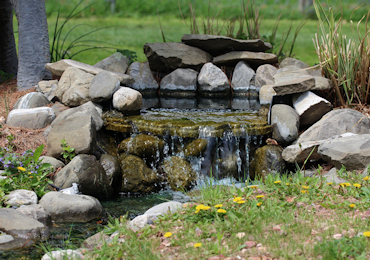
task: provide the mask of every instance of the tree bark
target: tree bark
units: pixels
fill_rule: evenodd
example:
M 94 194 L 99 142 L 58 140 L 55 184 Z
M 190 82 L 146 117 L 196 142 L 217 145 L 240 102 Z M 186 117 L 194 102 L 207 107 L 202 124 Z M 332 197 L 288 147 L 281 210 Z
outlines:
M 0 6 L 0 36 L 1 34 L 0 41 L 0 70 L 6 73 L 16 75 L 17 73 L 18 62 L 15 42 L 13 28 L 13 17 L 12 8 L 11 4 L 9 0 L 3 0 L 3 2 Z
M 24 89 L 32 87 L 45 78 L 50 78 L 51 74 L 44 67 L 46 63 L 50 62 L 50 55 L 48 31 L 45 4 L 45 0 L 11 0 L 18 20 L 18 53 L 19 57 L 18 62 L 18 68 L 17 81 L 18 89 Z

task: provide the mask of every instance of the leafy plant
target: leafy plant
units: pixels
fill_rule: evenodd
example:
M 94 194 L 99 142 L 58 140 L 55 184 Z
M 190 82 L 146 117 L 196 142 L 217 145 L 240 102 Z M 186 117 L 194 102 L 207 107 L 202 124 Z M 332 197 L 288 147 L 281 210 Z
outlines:
M 15 77 L 14 74 L 9 74 L 1 70 L 0 71 L 0 83 L 9 81 Z
M 134 63 L 132 62 L 136 62 L 138 61 L 136 52 L 134 51 L 133 51 L 126 49 L 117 49 L 117 52 L 119 52 L 123 55 L 128 58 L 129 64 Z
M 61 154 L 65 162 L 70 162 L 75 156 L 75 149 L 69 146 L 64 138 L 63 140 L 62 138 L 61 143 L 61 144 L 63 151 Z

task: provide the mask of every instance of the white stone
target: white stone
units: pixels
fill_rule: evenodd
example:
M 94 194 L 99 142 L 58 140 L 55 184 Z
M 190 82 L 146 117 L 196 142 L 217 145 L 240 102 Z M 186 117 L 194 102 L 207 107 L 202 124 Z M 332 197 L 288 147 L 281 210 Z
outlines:
M 136 90 L 126 87 L 121 87 L 120 89 L 116 91 L 113 95 L 113 107 L 118 110 L 122 112 L 124 112 L 139 111 L 142 107 L 142 96 L 140 92 Z
M 37 107 L 39 108 L 21 109 L 15 109 L 9 112 L 6 123 L 11 126 L 28 128 L 31 129 L 40 129 L 45 127 L 51 123 L 56 117 L 54 111 L 49 107 Z
M 21 189 L 20 190 L 16 190 L 12 191 L 7 195 L 6 194 L 7 199 L 5 202 L 6 205 L 14 206 L 29 205 L 33 204 L 37 204 L 38 200 L 38 198 L 35 192 L 33 191 Z
M 262 105 L 271 104 L 272 99 L 275 94 L 276 96 L 276 93 L 274 89 L 273 90 L 273 85 L 265 85 L 260 88 L 259 95 L 260 104 Z

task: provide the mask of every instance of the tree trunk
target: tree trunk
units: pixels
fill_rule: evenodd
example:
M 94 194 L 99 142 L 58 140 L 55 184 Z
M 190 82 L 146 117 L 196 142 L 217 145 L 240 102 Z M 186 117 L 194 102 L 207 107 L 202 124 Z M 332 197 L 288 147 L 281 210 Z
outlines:
M 6 73 L 16 75 L 17 73 L 18 62 L 15 42 L 13 28 L 13 16 L 11 4 L 9 0 L 4 0 L 2 4 L 0 4 L 0 36 L 1 34 L 0 41 L 0 70 Z
M 50 78 L 51 74 L 44 67 L 46 63 L 50 62 L 50 55 L 48 31 L 45 4 L 45 0 L 11 0 L 18 20 L 18 53 L 19 57 L 18 64 L 18 70 L 17 79 L 18 89 L 23 89 L 32 87 L 45 78 Z

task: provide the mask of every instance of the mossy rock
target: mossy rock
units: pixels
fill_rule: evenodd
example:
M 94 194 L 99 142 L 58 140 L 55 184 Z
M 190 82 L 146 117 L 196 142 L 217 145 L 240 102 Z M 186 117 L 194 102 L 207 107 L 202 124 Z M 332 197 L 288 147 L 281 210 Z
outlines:
M 182 191 L 190 189 L 196 181 L 197 176 L 194 170 L 192 169 L 191 164 L 184 159 L 177 156 L 166 157 L 161 167 L 167 178 L 168 183 L 173 191 L 178 191 L 178 190 Z
M 282 157 L 282 153 L 283 149 L 280 147 L 275 145 L 266 145 L 256 150 L 253 158 L 250 165 L 250 178 L 253 179 L 260 178 L 264 179 L 268 174 L 284 173 L 286 168 L 285 162 Z
M 185 157 L 193 156 L 196 157 L 200 156 L 207 146 L 207 140 L 205 139 L 195 139 L 186 146 L 184 152 Z
M 124 152 L 125 153 L 135 155 L 141 158 L 151 158 L 157 156 L 158 152 L 162 154 L 165 143 L 163 140 L 155 136 L 143 134 L 137 134 L 139 135 L 134 135 L 126 139 L 121 142 L 118 149 L 120 153 Z
M 134 155 L 121 154 L 118 159 L 119 161 L 122 173 L 122 186 L 121 191 L 127 193 L 127 192 L 134 193 L 138 193 L 143 194 L 157 191 L 161 189 L 163 181 L 163 177 L 154 170 L 149 168 L 144 161 L 140 158 Z

